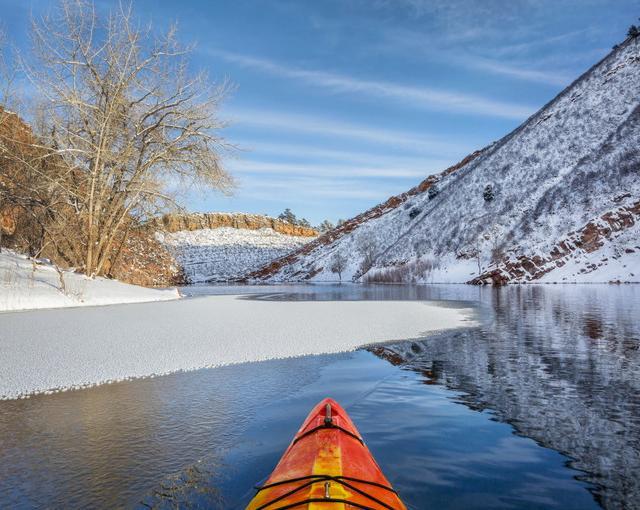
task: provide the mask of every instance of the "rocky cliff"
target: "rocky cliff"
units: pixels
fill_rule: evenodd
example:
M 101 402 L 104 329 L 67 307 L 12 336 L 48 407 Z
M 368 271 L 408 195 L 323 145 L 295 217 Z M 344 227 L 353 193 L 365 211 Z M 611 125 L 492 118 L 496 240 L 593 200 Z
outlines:
M 182 215 L 166 215 L 146 225 L 148 229 L 156 232 L 156 237 L 161 243 L 174 257 L 189 283 L 232 281 L 241 279 L 247 274 L 275 259 L 280 258 L 312 241 L 317 234 L 315 230 L 260 215 L 237 213 L 199 213 Z
M 255 230 L 269 228 L 281 234 L 292 236 L 309 237 L 316 237 L 319 233 L 312 228 L 296 225 L 270 217 L 262 215 L 241 213 L 229 213 L 213 212 L 211 213 L 169 214 L 153 220 L 149 225 L 152 229 L 169 233 L 207 229 L 215 229 L 225 227 L 240 229 Z

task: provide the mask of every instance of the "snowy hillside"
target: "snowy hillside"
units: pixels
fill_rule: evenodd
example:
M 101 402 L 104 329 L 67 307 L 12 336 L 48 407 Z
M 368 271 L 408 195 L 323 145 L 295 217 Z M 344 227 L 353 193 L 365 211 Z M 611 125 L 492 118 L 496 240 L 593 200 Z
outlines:
M 270 228 L 263 228 L 256 230 L 226 227 L 211 229 L 203 229 L 165 233 L 159 232 L 156 237 L 167 247 L 183 270 L 187 280 L 191 283 L 210 281 L 225 281 L 237 279 L 273 260 L 281 257 L 307 243 L 314 238 L 281 234 Z
M 428 178 L 418 187 L 348 222 L 347 228 L 336 229 L 301 250 L 250 275 L 254 279 L 289 280 L 336 280 L 329 267 L 337 252 L 350 260 L 342 276 L 362 281 L 402 281 L 498 283 L 532 281 L 640 281 L 640 239 L 638 225 L 640 218 L 640 39 L 627 40 L 513 132 L 441 174 Z
M 3 250 L 0 254 L 0 311 L 83 306 L 170 300 L 181 297 L 176 289 L 151 289 L 98 277 L 90 279 L 83 275 L 68 271 L 58 271 L 49 263 L 42 261 L 34 261 L 11 251 Z

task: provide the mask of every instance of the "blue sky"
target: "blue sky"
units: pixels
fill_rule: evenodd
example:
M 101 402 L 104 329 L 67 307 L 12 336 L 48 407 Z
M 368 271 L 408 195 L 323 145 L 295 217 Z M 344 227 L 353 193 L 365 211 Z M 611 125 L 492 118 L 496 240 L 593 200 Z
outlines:
M 232 123 L 226 130 L 226 139 L 242 149 L 226 163 L 239 184 L 232 198 L 213 193 L 193 193 L 188 197 L 188 208 L 200 211 L 241 211 L 276 215 L 286 207 L 315 223 L 353 216 L 441 170 L 509 132 L 624 39 L 627 27 L 640 16 L 640 3 L 636 0 L 431 0 L 244 0 L 222 1 L 188 0 L 136 0 L 133 7 L 141 19 L 150 19 L 158 30 L 177 20 L 183 41 L 195 43 L 194 66 L 209 70 L 212 79 L 229 78 L 235 86 L 220 114 Z M 23 46 L 30 13 L 48 8 L 50 1 L 0 0 L 1 21 L 11 40 Z M 107 9 L 112 3 L 102 0 L 100 6 Z

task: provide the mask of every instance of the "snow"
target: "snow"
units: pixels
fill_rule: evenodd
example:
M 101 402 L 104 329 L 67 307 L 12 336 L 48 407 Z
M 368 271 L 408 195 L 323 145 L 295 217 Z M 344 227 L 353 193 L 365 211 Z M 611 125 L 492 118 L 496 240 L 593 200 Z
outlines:
M 636 223 L 632 228 L 621 232 L 618 236 L 611 240 L 606 242 L 602 248 L 594 252 L 588 253 L 578 250 L 566 264 L 546 274 L 540 279 L 535 281 L 542 283 L 605 283 L 610 282 L 633 283 L 640 283 L 640 224 Z
M 610 211 L 633 207 L 640 194 L 640 44 L 637 40 L 624 44 L 578 79 L 557 97 L 513 132 L 482 150 L 479 155 L 453 172 L 438 178 L 436 197 L 422 192 L 381 216 L 365 221 L 349 233 L 298 257 L 270 277 L 271 281 L 336 280 L 328 270 L 332 255 L 337 252 L 351 259 L 342 279 L 362 279 L 358 271 L 363 258 L 358 252 L 358 239 L 374 239 L 377 248 L 373 272 L 419 260 L 432 261 L 437 268 L 417 279 L 421 281 L 464 283 L 478 275 L 475 253 L 479 252 L 483 269 L 490 267 L 494 247 L 513 257 L 547 255 L 555 244 Z M 603 253 L 583 257 L 578 267 L 565 269 L 562 275 L 545 277 L 545 281 L 608 281 L 611 275 L 640 272 L 637 256 L 625 257 L 628 265 Z M 612 264 L 610 270 L 587 271 L 587 265 L 608 258 L 602 266 Z M 490 202 L 484 201 L 483 192 L 488 183 L 492 185 L 495 198 Z
M 152 289 L 126 284 L 118 281 L 101 278 L 90 279 L 83 275 L 68 271 L 63 272 L 65 291 L 61 289 L 60 277 L 54 266 L 44 261 L 33 261 L 25 256 L 4 249 L 0 254 L 0 311 L 102 305 L 118 303 L 128 303 L 176 299 L 180 297 L 178 289 Z
M 438 330 L 475 325 L 473 309 L 443 307 L 431 302 L 405 301 L 274 301 L 229 295 L 218 295 L 156 303 L 115 306 L 108 310 L 93 308 L 6 313 L 0 316 L 0 398 L 9 399 L 37 392 L 83 387 L 120 380 L 237 363 L 352 350 L 366 344 L 423 337 Z
M 204 229 L 171 233 L 158 233 L 157 238 L 169 249 L 183 269 L 187 278 L 190 283 L 210 281 L 226 281 L 239 278 L 271 261 L 287 254 L 312 240 L 314 238 L 287 235 L 277 232 L 270 228 L 256 230 L 223 227 L 214 229 Z

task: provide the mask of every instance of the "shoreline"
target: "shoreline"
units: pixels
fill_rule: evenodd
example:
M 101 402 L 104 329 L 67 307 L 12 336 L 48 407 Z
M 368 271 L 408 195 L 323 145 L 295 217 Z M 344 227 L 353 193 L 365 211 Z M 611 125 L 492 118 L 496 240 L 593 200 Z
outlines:
M 150 288 L 125 283 L 117 280 L 100 277 L 91 278 L 71 270 L 57 270 L 53 264 L 44 260 L 34 260 L 10 250 L 3 250 L 0 254 L 0 316 L 12 312 L 92 307 L 116 304 L 125 304 L 166 301 L 180 299 L 180 294 L 177 288 Z

